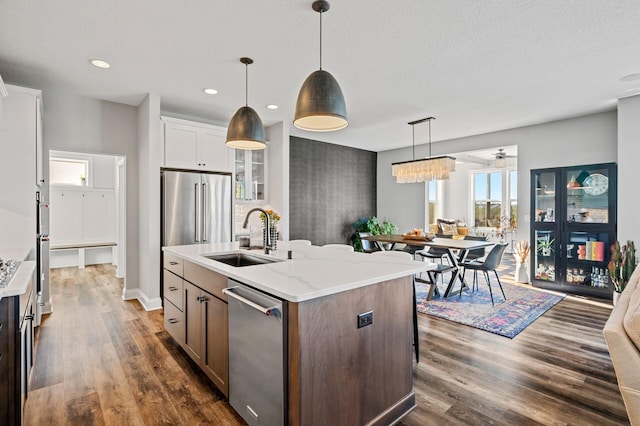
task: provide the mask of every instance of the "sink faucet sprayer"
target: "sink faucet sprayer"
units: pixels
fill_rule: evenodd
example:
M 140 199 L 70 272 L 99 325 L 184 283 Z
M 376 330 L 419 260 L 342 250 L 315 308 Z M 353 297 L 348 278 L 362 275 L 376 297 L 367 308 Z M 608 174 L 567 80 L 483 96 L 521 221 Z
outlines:
M 247 212 L 242 228 L 245 229 L 247 228 L 248 222 L 250 216 L 253 212 L 258 211 L 265 215 L 265 244 L 264 248 L 267 255 L 272 248 L 271 234 L 270 229 L 271 229 L 270 224 L 270 218 L 268 214 L 264 209 L 256 207 Z

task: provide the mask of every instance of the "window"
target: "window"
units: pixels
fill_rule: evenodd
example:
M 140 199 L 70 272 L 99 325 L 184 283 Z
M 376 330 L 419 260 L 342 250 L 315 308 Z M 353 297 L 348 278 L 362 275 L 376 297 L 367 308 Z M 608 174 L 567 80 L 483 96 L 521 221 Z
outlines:
M 50 182 L 53 185 L 61 185 L 86 186 L 88 181 L 89 165 L 89 161 L 87 160 L 72 159 L 66 158 L 51 158 L 49 170 Z
M 509 209 L 508 216 L 513 227 L 517 227 L 517 219 L 518 215 L 517 202 L 517 170 L 508 170 L 509 178 Z
M 436 209 L 437 197 L 436 180 L 431 180 L 427 183 L 428 189 L 428 219 L 427 223 L 434 223 L 436 216 Z
M 513 228 L 516 226 L 517 214 L 517 170 L 513 169 L 511 170 L 495 170 L 472 173 L 473 193 L 473 203 L 474 225 L 477 227 L 495 227 L 499 225 L 505 225 L 504 220 L 501 224 L 501 218 L 509 218 L 509 222 Z

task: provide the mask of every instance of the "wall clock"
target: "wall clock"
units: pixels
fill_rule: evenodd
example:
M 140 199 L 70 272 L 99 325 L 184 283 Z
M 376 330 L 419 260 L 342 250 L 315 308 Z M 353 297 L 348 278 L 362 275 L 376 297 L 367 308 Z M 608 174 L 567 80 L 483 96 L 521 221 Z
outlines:
M 608 189 L 608 178 L 602 174 L 594 173 L 585 178 L 583 183 L 584 187 L 584 192 L 590 195 L 600 195 L 605 193 Z

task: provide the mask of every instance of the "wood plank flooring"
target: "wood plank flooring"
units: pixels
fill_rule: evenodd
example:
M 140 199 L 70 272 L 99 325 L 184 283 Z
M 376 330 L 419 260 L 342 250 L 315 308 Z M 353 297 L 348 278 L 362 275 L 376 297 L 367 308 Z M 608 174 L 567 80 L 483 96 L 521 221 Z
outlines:
M 85 269 L 67 268 L 52 270 L 50 283 L 55 313 L 45 317 L 37 333 L 36 362 L 31 378 L 31 389 L 26 405 L 26 425 L 192 425 L 196 424 L 239 425 L 245 424 L 223 397 L 164 330 L 162 311 L 145 312 L 137 302 L 121 300 L 122 282 L 113 276 L 115 270 L 109 265 L 96 265 Z M 419 314 L 421 362 L 414 365 L 414 386 L 418 408 L 401 421 L 402 425 L 618 425 L 629 424 L 602 333 L 610 309 L 565 299 L 536 321 L 513 340 L 444 320 Z

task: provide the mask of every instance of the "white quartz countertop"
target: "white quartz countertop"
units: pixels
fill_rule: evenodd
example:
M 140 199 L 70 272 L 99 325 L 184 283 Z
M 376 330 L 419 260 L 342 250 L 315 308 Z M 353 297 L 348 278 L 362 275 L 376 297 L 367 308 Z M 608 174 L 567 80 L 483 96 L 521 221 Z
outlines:
M 36 267 L 36 261 L 23 261 L 18 268 L 15 274 L 7 287 L 0 287 L 0 300 L 5 297 L 20 295 L 25 293 L 29 287 L 29 285 L 32 281 L 34 271 Z M 2 258 L 7 260 L 8 258 Z
M 30 253 L 31 249 L 29 248 L 20 248 L 12 249 L 0 248 L 0 259 L 7 260 L 13 260 L 22 261 L 26 259 Z
M 432 268 L 431 264 L 388 256 L 338 251 L 334 249 L 315 246 L 290 245 L 286 242 L 278 241 L 278 250 L 267 256 L 262 250 L 240 250 L 238 242 L 226 243 L 163 247 L 163 250 L 255 288 L 292 302 L 300 302 L 418 273 Z M 280 262 L 241 267 L 235 267 L 203 257 L 205 255 L 230 253 L 238 251 L 247 252 L 253 256 L 280 259 Z M 287 259 L 287 251 L 292 249 L 292 260 Z

